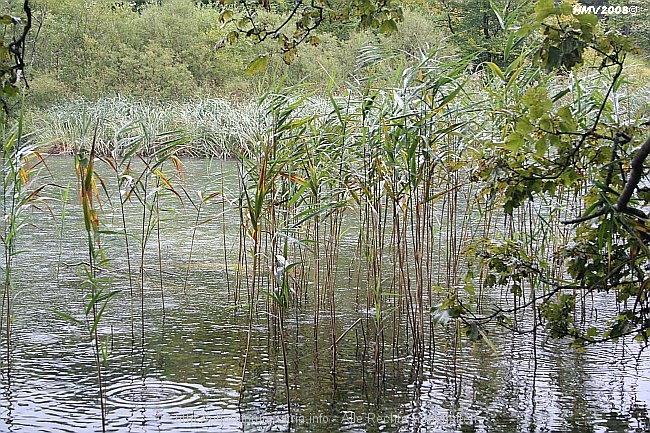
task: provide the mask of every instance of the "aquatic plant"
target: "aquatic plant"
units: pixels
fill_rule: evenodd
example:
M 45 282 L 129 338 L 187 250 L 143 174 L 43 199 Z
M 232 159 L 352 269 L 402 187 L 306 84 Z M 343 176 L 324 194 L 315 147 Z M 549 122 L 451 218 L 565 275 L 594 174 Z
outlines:
M 94 358 L 98 389 L 98 398 L 100 407 L 102 431 L 106 430 L 105 388 L 102 370 L 102 365 L 108 355 L 107 341 L 100 342 L 98 328 L 109 301 L 120 292 L 107 288 L 105 278 L 99 276 L 99 271 L 105 269 L 107 264 L 101 242 L 100 216 L 96 207 L 100 200 L 97 183 L 104 183 L 96 174 L 95 169 L 96 154 L 95 149 L 95 137 L 90 144 L 84 141 L 75 157 L 75 167 L 78 177 L 79 195 L 82 209 L 88 257 L 88 262 L 82 266 L 83 278 L 81 285 L 83 297 L 83 307 L 84 320 L 79 319 L 72 314 L 62 311 L 55 311 L 59 316 L 73 324 L 85 327 L 93 347 Z
M 43 160 L 37 149 L 37 145 L 22 130 L 22 115 L 15 126 L 11 126 L 6 123 L 0 124 L 0 142 L 2 146 L 2 153 L 0 157 L 0 172 L 2 176 L 2 211 L 4 216 L 0 224 L 0 239 L 3 249 L 3 258 L 2 267 L 3 277 L 2 308 L 0 314 L 0 335 L 4 334 L 6 349 L 4 361 L 9 372 L 11 363 L 12 332 L 11 334 L 13 316 L 12 307 L 14 281 L 13 276 L 14 260 L 22 252 L 16 249 L 18 235 L 28 222 L 29 210 L 45 203 L 39 196 L 46 185 L 38 186 L 35 182 L 38 171 L 38 166 L 43 164 Z
M 100 120 L 98 131 L 97 148 L 98 155 L 105 156 L 116 152 L 116 156 L 123 156 L 133 145 L 123 141 L 127 128 L 132 133 L 137 133 L 132 127 L 139 124 L 154 126 L 157 131 L 183 131 L 192 139 L 175 149 L 176 155 L 195 156 L 212 156 L 222 158 L 231 156 L 231 149 L 238 149 L 254 138 L 256 133 L 265 128 L 265 121 L 262 110 L 253 102 L 246 103 L 220 98 L 205 99 L 197 98 L 185 101 L 170 103 L 149 102 L 120 96 L 114 96 L 91 101 L 82 99 L 63 102 L 46 110 L 31 113 L 31 129 L 38 132 L 39 140 L 49 144 L 50 151 L 56 153 L 73 154 L 77 132 L 88 117 L 91 121 Z M 144 155 L 155 151 L 150 147 L 153 143 L 141 142 L 137 151 Z
M 32 25 L 32 14 L 28 1 L 24 1 L 22 8 L 24 19 L 6 13 L 0 16 L 0 21 L 4 30 L 0 40 L 0 144 L 2 148 L 0 165 L 2 180 L 2 209 L 3 215 L 0 236 L 3 247 L 3 278 L 2 307 L 0 311 L 0 337 L 3 325 L 6 348 L 5 358 L 8 377 L 11 368 L 12 328 L 12 287 L 13 283 L 12 270 L 15 257 L 18 252 L 16 248 L 16 239 L 21 227 L 25 224 L 24 213 L 39 194 L 43 187 L 34 188 L 31 183 L 34 177 L 33 158 L 41 159 L 34 145 L 23 131 L 23 111 L 21 105 L 24 95 L 24 80 L 21 81 L 24 71 L 25 63 L 24 59 L 26 41 Z

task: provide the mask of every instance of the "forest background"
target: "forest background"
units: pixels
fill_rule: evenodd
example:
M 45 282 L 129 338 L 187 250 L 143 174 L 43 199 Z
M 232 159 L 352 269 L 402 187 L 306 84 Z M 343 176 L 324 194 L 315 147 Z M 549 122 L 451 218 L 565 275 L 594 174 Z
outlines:
M 303 43 L 287 65 L 274 38 L 269 38 L 261 44 L 243 37 L 233 44 L 236 35 L 223 15 L 228 6 L 220 2 L 181 0 L 118 2 L 111 0 L 39 0 L 32 3 L 34 21 L 25 59 L 28 73 L 27 124 L 56 150 L 73 150 L 66 146 L 67 124 L 78 118 L 90 103 L 106 120 L 132 115 L 135 105 L 140 112 L 157 113 L 169 129 L 184 129 L 198 136 L 213 128 L 214 124 L 201 127 L 195 115 L 197 111 L 219 111 L 218 118 L 211 120 L 226 127 L 250 116 L 259 95 L 280 83 L 284 85 L 309 84 L 310 91 L 325 94 L 328 90 L 341 94 L 355 82 L 373 73 L 358 65 L 360 51 L 370 46 L 383 48 L 386 61 L 380 62 L 384 72 L 403 69 L 398 65 L 416 61 L 420 54 L 435 50 L 440 57 L 471 58 L 475 72 L 487 59 L 498 65 L 508 64 L 521 50 L 511 50 L 510 59 L 503 58 L 507 35 L 503 28 L 503 17 L 510 17 L 519 26 L 531 16 L 535 3 L 522 1 L 412 0 L 401 2 L 403 18 L 397 27 L 390 25 L 365 30 L 357 21 L 323 23 L 315 29 L 309 43 Z M 650 44 L 650 12 L 641 7 L 628 14 L 599 16 L 604 25 L 631 35 L 641 49 L 626 69 L 638 77 L 648 77 Z M 256 20 L 272 26 L 283 22 L 293 5 L 292 1 L 277 1 L 270 4 L 270 11 L 258 10 Z M 250 75 L 249 63 L 263 53 L 271 53 L 267 67 L 261 73 Z M 10 8 L 20 10 L 19 2 Z M 611 5 L 627 3 L 612 1 Z

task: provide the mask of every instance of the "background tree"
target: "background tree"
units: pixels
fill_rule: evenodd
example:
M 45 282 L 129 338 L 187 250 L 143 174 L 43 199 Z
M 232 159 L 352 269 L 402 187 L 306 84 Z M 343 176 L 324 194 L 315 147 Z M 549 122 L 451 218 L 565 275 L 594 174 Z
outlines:
M 514 33 L 506 31 L 509 27 L 522 22 L 532 11 L 533 3 L 529 1 L 493 0 L 472 1 L 468 0 L 437 0 L 435 6 L 439 15 L 440 24 L 447 27 L 452 36 L 452 41 L 460 48 L 463 55 L 474 57 L 478 63 L 487 61 L 502 65 L 506 64 L 516 55 L 514 41 L 508 41 L 508 37 Z M 511 49 L 505 49 L 509 44 Z

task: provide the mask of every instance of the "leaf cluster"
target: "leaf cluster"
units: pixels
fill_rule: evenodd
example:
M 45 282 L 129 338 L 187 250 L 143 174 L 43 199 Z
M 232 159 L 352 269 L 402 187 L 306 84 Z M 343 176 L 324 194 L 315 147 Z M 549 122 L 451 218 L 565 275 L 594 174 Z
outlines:
M 334 23 L 341 25 L 353 25 L 361 29 L 374 29 L 384 34 L 391 34 L 397 32 L 397 23 L 403 19 L 403 12 L 400 6 L 391 0 L 355 0 L 351 2 L 344 2 L 324 0 L 298 1 L 288 10 L 284 19 L 278 23 L 268 23 L 259 19 L 260 10 L 271 12 L 271 3 L 267 1 L 247 0 L 222 0 L 221 5 L 225 7 L 220 16 L 220 22 L 230 30 L 219 45 L 233 44 L 243 37 L 258 43 L 270 39 L 275 40 L 285 64 L 291 64 L 295 59 L 299 45 L 306 43 L 316 46 L 322 41 L 315 31 L 321 26 Z M 265 54 L 252 61 L 248 69 L 249 74 L 256 74 L 264 70 L 268 62 Z

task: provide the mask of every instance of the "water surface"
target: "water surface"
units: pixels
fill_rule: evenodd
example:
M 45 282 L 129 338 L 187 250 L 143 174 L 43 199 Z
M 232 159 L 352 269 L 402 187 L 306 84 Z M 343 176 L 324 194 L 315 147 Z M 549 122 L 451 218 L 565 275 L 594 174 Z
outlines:
M 647 431 L 650 426 L 648 407 L 650 400 L 650 363 L 646 351 L 637 358 L 639 346 L 629 341 L 586 348 L 584 352 L 575 351 L 567 342 L 549 339 L 544 335 L 518 334 L 496 328 L 489 333 L 493 346 L 481 342 L 456 345 L 452 329 L 440 328 L 432 335 L 421 363 L 402 353 L 384 357 L 380 365 L 373 363 L 373 348 L 361 331 L 372 328 L 372 316 L 358 308 L 350 271 L 354 266 L 354 237 L 344 240 L 337 286 L 337 336 L 352 328 L 339 343 L 335 376 L 332 371 L 327 311 L 322 314 L 318 346 L 314 341 L 313 314 L 309 300 L 289 310 L 286 323 L 287 354 L 292 415 L 288 415 L 281 349 L 269 318 L 261 313 L 254 325 L 243 396 L 240 403 L 240 387 L 247 332 L 246 308 L 238 305 L 235 266 L 238 254 L 239 216 L 231 201 L 237 196 L 237 169 L 233 162 L 185 160 L 183 186 L 192 198 L 223 190 L 226 204 L 218 197 L 203 206 L 196 226 L 196 210 L 185 198 L 182 203 L 167 191 L 161 201 L 160 230 L 152 230 L 146 250 L 143 299 L 136 279 L 132 296 L 123 236 L 108 232 L 103 239 L 109 270 L 101 273 L 106 287 L 120 292 L 110 303 L 98 331 L 109 349 L 105 370 L 107 431 L 121 432 L 274 431 L 507 432 L 618 432 Z M 82 264 L 88 261 L 72 159 L 58 156 L 47 161 L 52 178 L 42 172 L 43 181 L 71 187 L 63 219 L 59 188 L 48 188 L 50 210 L 33 211 L 29 225 L 21 232 L 13 292 L 14 312 L 11 377 L 7 375 L 5 362 L 0 384 L 0 432 L 88 432 L 101 430 L 93 348 L 84 329 L 60 318 L 55 310 L 83 319 Z M 121 215 L 109 169 L 100 169 L 113 200 L 103 202 L 102 225 L 107 231 L 121 231 Z M 127 205 L 132 267 L 137 271 L 142 208 L 135 201 Z M 3 338 L 2 357 L 7 353 Z

